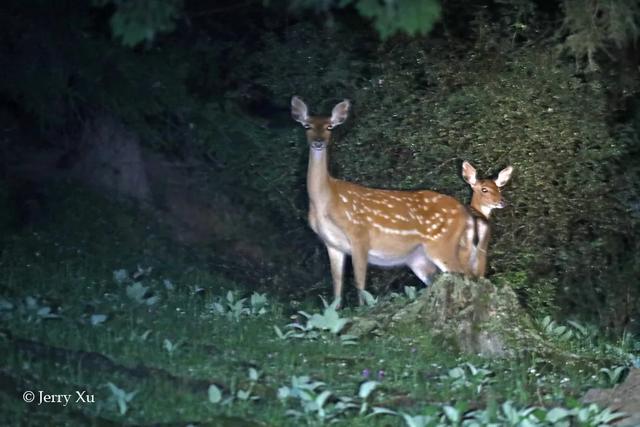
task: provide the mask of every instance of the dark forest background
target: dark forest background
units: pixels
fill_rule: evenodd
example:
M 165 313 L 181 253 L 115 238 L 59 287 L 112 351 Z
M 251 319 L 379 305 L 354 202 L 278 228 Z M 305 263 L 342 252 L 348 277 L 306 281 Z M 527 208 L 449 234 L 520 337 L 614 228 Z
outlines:
M 537 314 L 563 314 L 596 321 L 611 329 L 638 328 L 640 257 L 640 68 L 640 4 L 630 1 L 567 0 L 554 2 L 528 0 L 460 1 L 330 1 L 185 1 L 173 0 L 8 1 L 0 7 L 0 233 L 7 233 L 47 221 L 50 183 L 68 179 L 111 196 L 132 200 L 168 226 L 174 238 L 185 244 L 202 248 L 212 269 L 221 269 L 238 280 L 260 284 L 284 295 L 306 295 L 329 289 L 328 263 L 322 246 L 307 226 L 305 176 L 307 148 L 301 129 L 288 115 L 291 95 L 302 96 L 315 114 L 327 114 L 335 103 L 348 97 L 353 103 L 353 115 L 336 133 L 331 162 L 334 175 L 369 186 L 404 189 L 428 188 L 469 200 L 468 188 L 460 177 L 460 165 L 466 158 L 486 177 L 511 164 L 516 171 L 504 194 L 511 205 L 494 216 L 489 279 L 515 288 L 528 309 Z M 379 294 L 414 280 L 407 270 L 374 272 L 372 291 Z

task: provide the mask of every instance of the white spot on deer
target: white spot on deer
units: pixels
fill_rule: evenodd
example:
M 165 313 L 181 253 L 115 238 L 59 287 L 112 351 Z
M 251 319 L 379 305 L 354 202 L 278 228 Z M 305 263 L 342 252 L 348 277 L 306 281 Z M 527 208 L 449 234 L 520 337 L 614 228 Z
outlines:
M 372 226 L 378 229 L 382 232 L 387 234 L 406 235 L 416 235 L 420 236 L 424 238 L 429 238 L 429 236 L 424 234 L 417 230 L 413 229 L 405 230 L 385 227 L 377 223 L 373 223 Z
M 344 203 L 348 203 L 348 201 L 349 199 L 341 194 L 340 193 L 339 197 L 342 201 Z
M 447 224 L 449 225 L 453 223 L 453 218 L 448 218 L 447 220 Z

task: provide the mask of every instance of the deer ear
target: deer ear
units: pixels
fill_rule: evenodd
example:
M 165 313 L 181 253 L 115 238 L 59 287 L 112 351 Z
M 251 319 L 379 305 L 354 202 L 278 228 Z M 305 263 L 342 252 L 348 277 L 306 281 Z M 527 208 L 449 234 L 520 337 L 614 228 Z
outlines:
M 291 112 L 293 119 L 300 123 L 304 125 L 308 123 L 308 109 L 306 104 L 297 96 L 293 96 L 291 100 Z
M 347 119 L 350 107 L 350 100 L 344 100 L 338 104 L 333 108 L 332 113 L 330 120 L 331 122 L 331 126 L 334 127 L 339 125 L 343 123 Z
M 499 173 L 498 177 L 495 181 L 496 185 L 499 187 L 503 187 L 509 180 L 513 171 L 513 167 L 512 166 L 508 166 L 508 167 L 504 169 Z
M 462 167 L 462 175 L 463 177 L 467 183 L 473 186 L 477 181 L 476 174 L 477 174 L 476 170 L 469 162 L 465 161 L 464 160 Z

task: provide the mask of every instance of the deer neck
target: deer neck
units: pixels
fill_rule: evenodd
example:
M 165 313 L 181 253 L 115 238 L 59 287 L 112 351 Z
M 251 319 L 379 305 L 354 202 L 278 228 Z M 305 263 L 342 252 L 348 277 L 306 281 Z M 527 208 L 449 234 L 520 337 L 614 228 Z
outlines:
M 309 155 L 309 159 L 307 179 L 307 188 L 310 201 L 315 207 L 319 209 L 327 205 L 330 199 L 331 194 L 330 187 L 330 176 L 328 170 L 328 159 L 327 148 L 320 150 L 310 148 Z
M 472 197 L 471 205 L 470 203 L 471 208 L 479 213 L 487 220 L 489 219 L 492 209 L 491 207 L 483 206 L 479 201 L 475 194 Z

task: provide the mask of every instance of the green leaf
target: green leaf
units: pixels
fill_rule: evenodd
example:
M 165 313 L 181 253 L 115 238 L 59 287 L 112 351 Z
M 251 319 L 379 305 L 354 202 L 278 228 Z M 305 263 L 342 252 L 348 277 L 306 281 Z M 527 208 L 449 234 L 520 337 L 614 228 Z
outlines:
M 128 274 L 127 270 L 123 269 L 118 269 L 120 270 L 114 270 L 113 273 L 113 278 L 116 283 L 121 284 L 125 282 L 128 278 Z
M 255 368 L 251 367 L 250 369 L 249 367 L 249 377 L 251 381 L 255 382 L 257 381 L 259 377 L 259 373 L 258 372 Z
M 215 384 L 211 384 L 208 389 L 208 398 L 210 402 L 216 404 L 220 402 L 222 398 L 222 394 L 220 390 Z
M 371 414 L 368 416 L 383 415 L 398 415 L 398 412 L 392 410 L 387 408 L 381 407 L 373 407 L 372 410 Z
M 547 412 L 546 417 L 545 415 L 545 420 L 551 423 L 555 423 L 561 420 L 570 416 L 571 415 L 571 411 L 564 408 L 556 407 Z
M 443 406 L 443 411 L 446 417 L 452 422 L 456 423 L 460 421 L 461 414 L 460 413 L 457 408 L 447 405 Z
M 374 297 L 371 293 L 363 289 L 358 291 L 360 292 L 359 293 L 362 297 L 364 301 L 367 306 L 371 307 L 375 306 L 378 302 L 378 299 Z
M 143 286 L 140 282 L 136 282 L 126 287 L 126 293 L 129 298 L 139 303 L 144 303 L 144 295 L 146 294 L 148 287 Z
M 363 383 L 362 383 L 359 388 L 358 396 L 363 399 L 366 399 L 380 383 L 376 381 L 367 381 Z
M 327 400 L 332 394 L 329 390 L 325 390 L 316 397 L 315 402 L 318 406 L 319 408 L 323 408 Z
M 95 326 L 105 322 L 107 319 L 107 315 L 101 314 L 93 314 L 92 316 L 91 314 L 90 321 L 91 325 Z

